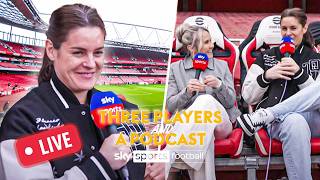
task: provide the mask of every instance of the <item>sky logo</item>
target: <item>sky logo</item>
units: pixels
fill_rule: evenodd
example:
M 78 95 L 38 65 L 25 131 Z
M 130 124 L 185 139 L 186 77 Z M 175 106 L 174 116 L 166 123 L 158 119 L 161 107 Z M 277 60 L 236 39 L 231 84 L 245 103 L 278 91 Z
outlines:
M 105 97 L 101 99 L 101 103 L 104 104 L 110 103 L 114 103 L 114 97 Z

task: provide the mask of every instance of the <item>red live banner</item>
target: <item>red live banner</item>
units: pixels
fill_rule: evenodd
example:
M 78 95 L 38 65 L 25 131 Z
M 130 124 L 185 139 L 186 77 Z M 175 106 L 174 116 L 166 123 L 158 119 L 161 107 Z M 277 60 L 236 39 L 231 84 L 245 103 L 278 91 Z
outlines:
M 16 141 L 15 146 L 17 155 L 20 162 L 23 166 L 30 166 L 34 165 L 50 160 L 58 158 L 75 153 L 80 151 L 82 147 L 80 136 L 76 126 L 71 124 L 58 127 L 49 129 L 36 134 L 35 134 L 21 138 Z

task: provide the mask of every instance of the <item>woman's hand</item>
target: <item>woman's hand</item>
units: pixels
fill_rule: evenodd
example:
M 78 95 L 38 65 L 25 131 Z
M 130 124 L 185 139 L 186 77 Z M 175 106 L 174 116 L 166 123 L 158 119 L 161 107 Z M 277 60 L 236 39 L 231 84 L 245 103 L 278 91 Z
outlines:
M 290 71 L 294 73 L 295 75 L 300 69 L 300 68 L 297 64 L 292 58 L 288 57 L 285 57 L 281 59 L 281 64 L 282 64 L 287 67 L 291 67 Z
M 195 92 L 204 92 L 205 90 L 205 85 L 201 83 L 200 82 L 198 79 L 190 79 L 187 85 L 187 90 L 188 94 L 192 95 L 194 91 Z
M 165 178 L 165 163 L 148 163 L 146 166 L 145 174 L 144 179 L 147 180 L 164 180 Z
M 113 170 L 117 170 L 127 164 L 127 161 L 123 159 L 119 160 L 116 160 L 114 154 L 122 152 L 124 154 L 130 154 L 131 152 L 130 147 L 129 145 L 120 145 L 116 145 L 116 142 L 119 138 L 120 134 L 113 134 L 111 135 L 105 139 L 99 151 L 104 157 L 108 162 Z M 123 135 L 127 143 L 128 144 L 129 140 L 129 138 L 127 135 Z
M 268 81 L 278 79 L 290 80 L 292 79 L 288 76 L 292 76 L 296 73 L 294 72 L 296 68 L 297 67 L 293 67 L 295 66 L 291 64 L 293 63 L 285 62 L 280 62 L 274 66 L 266 71 L 265 76 L 266 80 Z
M 212 75 L 209 75 L 205 77 L 204 80 L 204 84 L 210 87 L 215 88 L 215 89 L 220 87 L 222 83 L 221 80 L 220 80 L 216 77 Z

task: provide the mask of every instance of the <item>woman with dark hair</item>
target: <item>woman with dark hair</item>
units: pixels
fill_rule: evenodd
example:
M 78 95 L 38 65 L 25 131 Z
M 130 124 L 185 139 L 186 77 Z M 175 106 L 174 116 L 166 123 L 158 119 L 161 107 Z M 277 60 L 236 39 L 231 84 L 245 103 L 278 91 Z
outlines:
M 312 179 L 311 174 L 311 163 L 310 152 L 311 154 L 310 140 L 311 136 L 319 136 L 320 134 L 315 133 L 314 128 L 320 126 L 314 126 L 314 114 L 305 113 L 299 114 L 293 113 L 285 115 L 273 116 L 271 112 L 262 108 L 267 108 L 276 105 L 292 96 L 302 89 L 312 84 L 318 75 L 320 68 L 320 55 L 313 51 L 313 44 L 311 36 L 307 29 L 307 17 L 303 10 L 296 8 L 283 10 L 280 22 L 282 36 L 289 36 L 294 40 L 295 52 L 289 57 L 282 57 L 279 47 L 275 47 L 262 53 L 256 60 L 249 70 L 243 85 L 242 95 L 245 101 L 251 105 L 256 105 L 258 110 L 251 115 L 246 114 L 237 118 L 237 122 L 241 126 L 245 133 L 251 136 L 261 128 L 268 125 L 268 130 L 271 137 L 280 140 L 283 145 L 283 154 L 288 176 L 290 180 Z M 294 103 L 302 104 L 303 99 Z M 292 104 L 293 107 L 297 106 Z
M 104 139 L 100 134 L 99 129 L 95 126 L 90 114 L 89 103 L 92 96 L 97 90 L 93 89 L 96 82 L 100 75 L 105 57 L 104 48 L 104 42 L 106 34 L 104 23 L 94 8 L 79 4 L 63 6 L 54 11 L 51 16 L 48 29 L 46 33 L 47 37 L 42 67 L 39 74 L 39 86 L 31 91 L 11 108 L 5 116 L 0 131 L 0 138 L 1 142 L 0 149 L 0 179 L 16 180 L 29 179 L 90 179 L 94 180 L 103 179 L 121 179 L 118 170 L 126 164 L 129 170 L 130 179 L 143 179 L 145 167 L 144 163 L 136 164 L 122 160 L 115 160 L 114 153 L 130 153 L 130 147 L 125 145 L 114 145 L 115 142 L 119 135 L 113 134 Z M 54 159 L 31 167 L 24 167 L 19 164 L 15 152 L 14 146 L 15 140 L 23 136 L 30 135 L 45 129 L 51 128 L 70 123 L 75 125 L 80 133 L 80 137 L 82 141 L 82 147 L 81 151 L 58 159 Z M 122 101 L 125 109 L 129 110 L 138 108 L 137 106 L 126 101 Z M 117 130 L 124 131 L 124 126 L 120 126 Z M 102 133 L 107 133 L 105 129 L 101 129 Z M 143 146 L 139 146 L 140 150 L 145 148 Z

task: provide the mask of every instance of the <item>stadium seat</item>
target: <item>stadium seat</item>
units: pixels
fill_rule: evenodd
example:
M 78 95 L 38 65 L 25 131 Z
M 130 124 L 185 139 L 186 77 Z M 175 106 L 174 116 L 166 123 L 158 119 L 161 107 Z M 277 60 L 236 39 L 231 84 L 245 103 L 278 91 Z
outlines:
M 255 60 L 258 52 L 262 51 L 266 49 L 269 49 L 274 46 L 278 46 L 279 45 L 281 41 L 280 24 L 280 16 L 269 16 L 260 21 L 255 22 L 248 37 L 241 43 L 239 47 L 240 51 L 240 56 L 243 63 L 246 71 L 248 70 Z
M 240 53 L 241 75 L 241 89 L 248 70 L 255 60 L 258 53 L 267 49 L 270 49 L 271 47 L 279 45 L 281 40 L 280 25 L 280 16 L 276 15 L 274 16 L 268 16 L 261 20 L 256 21 L 253 25 L 248 36 L 239 46 Z M 242 112 L 252 112 L 252 106 L 248 106 L 245 101 L 241 99 L 239 104 L 241 108 Z
M 269 135 L 268 135 L 266 130 L 264 129 L 260 129 L 255 135 L 256 144 L 256 148 L 259 155 L 262 156 L 268 156 L 269 152 L 270 140 Z M 282 144 L 279 140 L 273 139 L 272 138 L 271 145 L 272 143 L 271 150 L 271 154 L 274 155 L 282 155 Z M 320 154 L 320 138 L 311 138 L 311 155 Z
M 185 19 L 184 23 L 189 23 L 187 24 L 194 25 L 204 27 L 209 30 L 213 42 L 215 42 L 215 46 L 213 52 L 214 57 L 218 58 L 219 59 L 224 60 L 228 63 L 229 69 L 233 75 L 236 92 L 240 87 L 240 70 L 239 55 L 239 51 L 235 44 L 232 43 L 224 34 L 221 27 L 212 17 L 206 16 L 192 16 L 186 19 Z M 180 53 L 175 53 L 171 59 L 171 63 L 184 58 Z M 177 40 L 175 40 L 173 46 L 173 51 L 177 51 L 181 48 L 182 44 Z M 240 94 L 240 91 L 239 93 L 236 94 Z
M 320 21 L 317 21 L 310 23 L 308 27 L 308 29 L 310 32 L 315 42 L 315 46 L 316 46 L 320 44 Z M 319 54 L 320 52 L 320 48 L 315 48 L 315 49 Z
M 239 55 L 239 52 L 237 48 L 224 34 L 221 28 L 217 22 L 213 18 L 206 16 L 191 16 L 183 22 L 188 24 L 193 25 L 204 27 L 208 29 L 211 35 L 213 40 L 215 43 L 215 47 L 213 51 L 214 57 L 218 58 L 227 62 L 229 67 L 230 72 L 232 73 L 235 80 L 235 84 L 240 82 L 240 68 L 238 59 Z M 220 140 L 215 140 L 215 156 L 224 156 L 226 155 L 234 158 L 239 157 L 242 150 L 243 140 L 243 133 L 241 129 L 238 128 L 233 130 L 231 134 L 228 138 Z M 173 51 L 177 51 L 172 53 L 172 62 L 170 63 L 180 60 L 184 60 L 183 52 L 178 52 L 182 45 L 178 40 L 174 40 Z
M 241 53 L 241 57 L 244 64 L 247 70 L 252 65 L 256 58 L 256 53 L 260 52 L 273 46 L 279 45 L 281 41 L 280 26 L 280 16 L 269 16 L 260 21 L 256 22 L 252 28 L 249 36 L 243 42 L 240 46 L 243 47 Z M 265 129 L 260 129 L 255 135 L 255 141 L 257 153 L 261 156 L 268 156 L 270 143 L 270 138 Z M 271 144 L 271 155 L 282 155 L 282 143 L 276 139 L 272 139 Z M 311 140 L 312 154 L 320 154 L 320 138 L 312 138 Z

